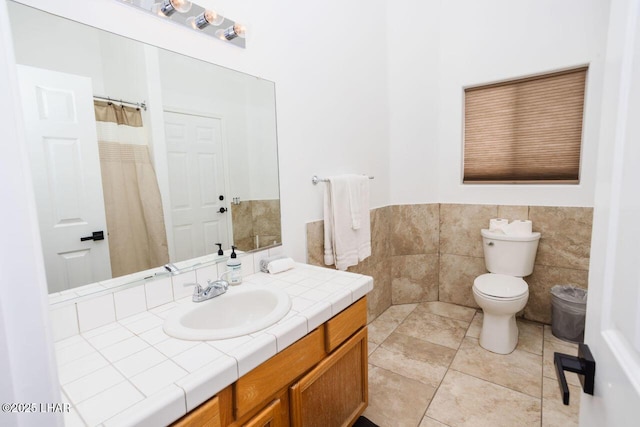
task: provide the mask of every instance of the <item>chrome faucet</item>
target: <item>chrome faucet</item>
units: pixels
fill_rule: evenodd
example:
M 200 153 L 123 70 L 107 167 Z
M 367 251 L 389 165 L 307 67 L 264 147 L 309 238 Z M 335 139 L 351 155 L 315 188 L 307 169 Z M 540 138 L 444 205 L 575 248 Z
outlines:
M 180 272 L 179 268 L 172 263 L 168 263 L 163 266 L 166 271 L 174 275 L 180 273 Z
M 191 286 L 195 285 L 192 300 L 194 302 L 201 302 L 218 296 L 223 294 L 228 290 L 229 284 L 227 281 L 220 279 L 214 281 L 208 280 L 207 285 L 208 285 L 205 289 L 197 283 L 188 283 L 183 286 Z

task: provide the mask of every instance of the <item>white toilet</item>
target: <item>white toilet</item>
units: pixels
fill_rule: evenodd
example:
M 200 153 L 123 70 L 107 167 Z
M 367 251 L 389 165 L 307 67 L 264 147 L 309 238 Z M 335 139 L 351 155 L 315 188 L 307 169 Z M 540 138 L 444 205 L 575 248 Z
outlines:
M 486 267 L 489 273 L 478 276 L 474 281 L 473 288 L 473 293 L 476 303 L 483 309 L 484 317 L 479 343 L 482 347 L 495 353 L 504 354 L 511 353 L 516 347 L 518 340 L 518 332 L 515 315 L 525 307 L 529 296 L 528 285 L 522 278 L 532 273 L 540 235 L 537 231 L 525 236 L 514 236 L 506 235 L 501 231 L 493 231 L 481 229 Z

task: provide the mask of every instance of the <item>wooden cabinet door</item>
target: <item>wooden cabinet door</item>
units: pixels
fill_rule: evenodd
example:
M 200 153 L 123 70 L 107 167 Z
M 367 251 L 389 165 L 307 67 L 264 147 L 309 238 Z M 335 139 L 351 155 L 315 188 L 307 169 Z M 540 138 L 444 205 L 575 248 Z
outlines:
M 283 427 L 281 421 L 281 403 L 279 399 L 277 399 L 242 426 L 245 427 Z
M 291 387 L 290 391 L 291 405 L 291 427 L 338 427 L 351 425 L 366 408 L 368 401 L 367 356 L 367 331 L 366 327 L 358 332 Z
M 172 427 L 222 427 L 220 413 L 219 398 L 216 396 L 192 411 L 172 425 Z

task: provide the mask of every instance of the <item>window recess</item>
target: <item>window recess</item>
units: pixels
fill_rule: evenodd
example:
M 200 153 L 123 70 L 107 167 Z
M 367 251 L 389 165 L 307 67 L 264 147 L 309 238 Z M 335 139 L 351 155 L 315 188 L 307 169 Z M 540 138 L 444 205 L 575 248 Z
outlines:
M 587 67 L 465 89 L 464 155 L 464 183 L 512 183 L 516 184 L 537 183 L 563 183 L 575 184 L 579 183 L 584 101 Z

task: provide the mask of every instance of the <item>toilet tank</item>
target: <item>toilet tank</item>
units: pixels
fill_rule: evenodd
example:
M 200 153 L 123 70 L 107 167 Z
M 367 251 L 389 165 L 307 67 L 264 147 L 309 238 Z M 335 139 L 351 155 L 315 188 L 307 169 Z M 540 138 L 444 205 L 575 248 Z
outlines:
M 524 236 L 514 236 L 506 235 L 502 232 L 496 232 L 485 229 L 481 229 L 481 233 L 483 241 L 483 246 L 486 269 L 490 272 L 518 277 L 525 277 L 532 273 L 539 240 L 540 236 L 540 232 L 534 232 L 530 235 Z

